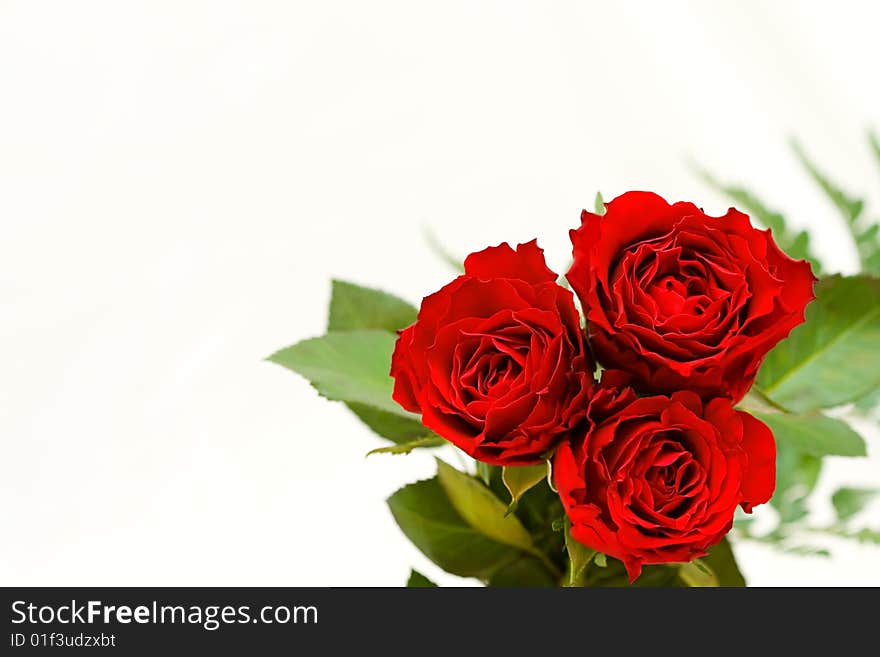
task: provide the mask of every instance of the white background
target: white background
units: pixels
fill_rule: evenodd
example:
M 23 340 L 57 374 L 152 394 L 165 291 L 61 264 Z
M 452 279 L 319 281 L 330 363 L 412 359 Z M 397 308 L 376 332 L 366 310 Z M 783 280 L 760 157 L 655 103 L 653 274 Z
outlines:
M 854 252 L 840 220 L 794 160 L 785 140 L 796 134 L 823 166 L 880 206 L 880 176 L 863 139 L 868 126 L 880 127 L 880 89 L 876 75 L 877 5 L 867 2 L 398 2 L 0 2 L 0 523 L 0 583 L 27 585 L 399 585 L 414 565 L 443 583 L 453 583 L 405 541 L 383 503 L 391 491 L 433 469 L 428 455 L 363 457 L 380 442 L 342 407 L 319 398 L 303 379 L 262 360 L 277 348 L 323 332 L 331 276 L 392 290 L 415 302 L 452 276 L 423 242 L 425 226 L 457 253 L 538 237 L 557 270 L 568 261 L 568 232 L 599 188 L 609 198 L 629 189 L 648 189 L 722 213 L 728 202 L 707 189 L 686 166 L 691 157 L 725 178 L 747 182 L 798 224 L 812 228 L 832 270 L 854 271 Z M 739 561 L 753 584 L 880 584 L 879 549 L 834 543 L 834 559 L 781 556 L 758 545 L 741 545 Z M 879 446 L 876 428 L 862 426 L 870 436 L 871 459 L 829 460 L 815 511 L 817 523 L 829 517 L 828 493 L 839 483 L 877 484 Z M 864 521 L 880 523 L 876 505 Z

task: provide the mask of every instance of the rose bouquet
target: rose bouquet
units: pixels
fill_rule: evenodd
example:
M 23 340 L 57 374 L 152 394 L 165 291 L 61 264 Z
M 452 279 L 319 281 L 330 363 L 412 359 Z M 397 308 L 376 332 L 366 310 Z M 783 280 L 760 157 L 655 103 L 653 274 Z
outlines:
M 746 214 L 732 208 L 721 217 L 710 217 L 692 203 L 669 203 L 652 192 L 629 192 L 582 214 L 580 226 L 570 232 L 574 257 L 564 279 L 549 269 L 537 242 L 492 246 L 467 256 L 461 275 L 423 299 L 418 310 L 393 295 L 335 280 L 326 335 L 281 350 L 269 358 L 305 376 L 327 398 L 343 402 L 376 433 L 394 443 L 373 451 L 400 454 L 452 444 L 475 461 L 471 473 L 437 460 L 437 476 L 398 489 L 387 501 L 400 529 L 430 559 L 449 573 L 477 578 L 489 586 L 745 585 L 726 537 L 735 524 L 743 539 L 768 541 L 786 550 L 822 552 L 799 541 L 799 531 L 814 531 L 876 541 L 876 532 L 850 529 L 849 521 L 873 491 L 841 488 L 833 500 L 840 519 L 830 527 L 804 527 L 805 503 L 825 455 L 864 455 L 864 441 L 842 418 L 822 411 L 854 402 L 870 409 L 880 387 L 880 280 L 880 244 L 860 276 L 817 278 L 822 266 L 811 257 L 805 234 L 793 235 L 782 219 L 741 188 L 722 188 L 769 229 L 760 231 Z M 778 513 L 774 529 L 754 533 L 746 514 L 768 500 Z M 811 171 L 832 194 L 840 192 L 811 165 Z M 409 585 L 432 585 L 414 570 Z M 862 242 L 876 240 L 877 226 Z

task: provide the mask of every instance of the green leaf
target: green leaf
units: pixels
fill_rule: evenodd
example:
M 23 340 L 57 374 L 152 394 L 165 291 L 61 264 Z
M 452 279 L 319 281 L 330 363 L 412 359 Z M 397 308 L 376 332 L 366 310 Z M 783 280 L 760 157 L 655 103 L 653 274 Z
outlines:
M 797 157 L 808 172 L 819 185 L 831 201 L 848 221 L 855 221 L 861 214 L 864 204 L 862 200 L 850 196 L 823 174 L 810 159 L 799 143 L 793 140 L 791 145 Z
M 438 587 L 435 583 L 419 572 L 412 568 L 406 587 L 412 587 L 429 588 Z
M 328 331 L 346 331 L 360 329 L 382 329 L 392 333 L 413 323 L 417 315 L 417 309 L 401 299 L 385 292 L 360 286 L 346 281 L 333 280 L 328 325 Z M 420 421 L 376 409 L 362 404 L 346 403 L 350 410 L 374 432 L 397 443 L 403 443 L 425 435 L 426 431 Z
M 880 166 L 880 138 L 878 138 L 877 134 L 872 131 L 869 131 L 868 136 L 870 145 L 873 153 L 877 162 L 878 166 Z
M 603 197 L 600 191 L 597 191 L 594 203 L 594 214 L 601 215 L 605 215 L 606 209 Z
M 880 405 L 880 387 L 856 401 L 855 406 L 857 411 L 864 414 L 868 414 Z
M 817 413 L 801 414 L 773 413 L 750 411 L 750 413 L 768 425 L 779 443 L 784 443 L 800 451 L 817 456 L 835 455 L 842 456 L 864 456 L 866 452 L 865 444 L 862 438 L 843 421 Z
M 477 474 L 481 481 L 487 486 L 491 485 L 493 471 L 494 467 L 482 461 L 476 461 L 476 468 Z
M 835 276 L 821 280 L 816 287 L 816 299 L 807 307 L 805 323 L 795 328 L 790 335 L 768 354 L 758 374 L 757 384 L 765 395 L 775 402 L 793 411 L 806 411 L 832 407 L 857 400 L 880 386 L 880 280 L 864 276 L 848 277 Z
M 792 142 L 792 147 L 796 155 L 811 176 L 820 187 L 839 212 L 844 219 L 855 244 L 863 270 L 872 273 L 880 273 L 880 239 L 878 239 L 878 227 L 875 223 L 860 221 L 864 207 L 863 200 L 851 196 L 827 177 L 809 158 L 801 146 L 796 142 Z
M 546 461 L 540 464 L 532 466 L 505 466 L 502 470 L 502 479 L 505 486 L 511 497 L 507 512 L 508 514 L 515 509 L 521 498 L 525 493 L 543 480 L 548 476 L 548 467 Z
M 571 526 L 568 518 L 566 516 L 565 521 L 565 545 L 569 559 L 568 586 L 575 587 L 583 586 L 587 568 L 597 555 L 597 551 L 584 545 L 572 537 L 570 530 Z
M 840 521 L 847 520 L 859 512 L 880 492 L 876 489 L 845 487 L 841 487 L 833 493 L 831 500 Z
M 725 587 L 742 587 L 746 586 L 746 581 L 740 571 L 728 538 L 725 537 L 721 542 L 711 548 L 708 555 L 702 558 L 702 562 L 711 569 L 718 581 L 718 586 Z
M 365 424 L 375 433 L 396 443 L 405 443 L 424 436 L 428 430 L 420 421 L 411 417 L 403 417 L 399 415 L 376 409 L 366 405 L 355 403 L 346 403 L 347 407 Z
M 392 332 L 407 327 L 416 321 L 417 309 L 398 297 L 382 291 L 364 287 L 345 281 L 334 279 L 332 283 L 332 290 L 327 331 L 347 331 L 361 329 L 382 329 Z
M 425 234 L 426 240 L 431 251 L 440 259 L 449 265 L 452 270 L 459 273 L 464 273 L 463 259 L 451 254 L 444 245 L 442 245 L 434 233 L 430 229 L 426 229 Z
M 777 441 L 776 474 L 776 489 L 769 503 L 778 511 L 780 526 L 798 521 L 808 515 L 807 500 L 817 484 L 822 465 L 822 458 L 800 451 L 783 442 Z
M 863 528 L 848 536 L 848 537 L 857 539 L 861 543 L 868 543 L 880 545 L 880 530 L 876 530 L 868 528 Z
M 594 559 L 594 563 L 598 566 L 602 568 L 607 567 L 607 559 L 605 554 L 600 552 L 596 552 Z
M 275 353 L 267 359 L 292 370 L 308 379 L 320 394 L 332 400 L 361 403 L 406 418 L 416 420 L 417 416 L 406 411 L 391 399 L 393 383 L 388 371 L 396 336 L 386 331 L 376 330 L 358 330 L 345 332 L 332 332 L 321 337 L 305 340 Z
M 782 544 L 784 545 L 777 546 L 783 553 L 801 556 L 807 556 L 830 557 L 831 553 L 828 549 L 811 545 L 801 544 Z
M 685 584 L 690 587 L 718 587 L 720 584 L 713 570 L 703 561 L 698 558 L 690 562 L 683 563 L 679 566 L 678 575 Z
M 610 558 L 601 569 L 592 570 L 589 577 L 588 586 L 593 587 L 618 587 L 627 588 L 634 587 L 638 588 L 679 587 L 684 584 L 679 577 L 677 566 L 663 565 L 645 565 L 639 577 L 634 583 L 630 584 L 627 573 L 622 562 L 616 559 Z
M 874 131 L 869 131 L 869 142 L 877 163 L 878 167 L 880 167 L 880 139 Z M 880 246 L 878 246 L 877 262 L 872 262 L 870 266 L 867 269 L 875 272 L 880 271 Z M 876 221 L 873 228 L 878 228 Z M 875 231 L 875 239 L 877 234 Z
M 438 458 L 437 463 L 438 471 L 437 476 L 453 507 L 470 526 L 479 530 L 482 534 L 495 541 L 528 552 L 535 552 L 531 536 L 515 515 L 506 515 L 506 507 L 484 484 L 467 474 L 457 470 Z
M 437 436 L 426 436 L 419 439 L 405 443 L 397 444 L 378 448 L 368 451 L 367 456 L 375 454 L 408 454 L 413 450 L 419 448 L 431 448 L 443 446 L 448 443 L 444 439 Z
M 556 585 L 555 579 L 539 559 L 531 556 L 524 555 L 503 566 L 493 573 L 487 584 L 491 587 L 552 587 Z
M 723 184 L 705 170 L 695 167 L 697 173 L 708 185 L 729 198 L 736 204 L 739 209 L 749 214 L 751 218 L 771 230 L 774 240 L 781 249 L 792 258 L 809 260 L 815 273 L 820 275 L 822 268 L 820 260 L 811 252 L 809 234 L 805 231 L 796 231 L 788 227 L 782 214 L 770 208 L 752 192 L 741 186 Z
M 475 577 L 486 580 L 499 568 L 522 556 L 522 552 L 510 546 L 494 541 L 466 522 L 452 505 L 438 479 L 434 478 L 402 487 L 388 499 L 389 508 L 402 531 L 413 544 L 432 561 L 446 571 L 464 577 Z

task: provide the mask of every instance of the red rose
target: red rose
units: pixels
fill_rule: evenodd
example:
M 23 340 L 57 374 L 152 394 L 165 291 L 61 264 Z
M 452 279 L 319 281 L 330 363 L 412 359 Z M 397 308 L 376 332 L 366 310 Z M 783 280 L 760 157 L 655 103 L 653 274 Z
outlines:
M 391 375 L 395 378 L 393 398 L 407 410 L 421 413 L 425 425 L 478 460 L 497 465 L 535 464 L 561 439 L 570 432 L 584 415 L 593 372 L 572 294 L 556 283 L 557 276 L 545 264 L 542 250 L 533 241 L 511 249 L 507 243 L 469 255 L 465 262 L 465 274 L 423 300 L 416 323 L 401 332 L 392 357 Z
M 608 371 L 589 404 L 586 435 L 558 446 L 553 463 L 554 480 L 571 523 L 572 537 L 586 545 L 623 561 L 633 582 L 639 575 L 643 564 L 685 562 L 702 556 L 730 530 L 737 504 L 747 510 L 770 499 L 775 485 L 775 444 L 770 429 L 750 414 L 733 409 L 728 399 L 715 399 L 705 403 L 693 392 L 681 391 L 668 396 L 637 397 L 631 388 L 624 387 L 628 376 L 620 372 Z
M 667 393 L 682 389 L 691 389 L 707 399 L 723 395 L 737 401 L 748 391 L 767 352 L 804 320 L 804 308 L 813 298 L 814 279 L 808 262 L 791 260 L 775 244 L 769 231 L 760 231 L 752 227 L 747 216 L 731 208 L 724 217 L 709 217 L 693 204 L 681 202 L 671 205 L 653 193 L 629 192 L 608 203 L 606 215 L 601 216 L 583 211 L 581 228 L 571 231 L 574 261 L 567 277 L 583 305 L 594 355 L 601 364 L 630 372 L 639 390 Z

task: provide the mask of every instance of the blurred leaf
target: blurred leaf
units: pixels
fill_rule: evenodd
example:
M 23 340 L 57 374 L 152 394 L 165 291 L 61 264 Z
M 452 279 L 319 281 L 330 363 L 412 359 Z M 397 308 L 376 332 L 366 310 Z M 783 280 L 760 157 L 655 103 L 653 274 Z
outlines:
M 833 493 L 831 500 L 839 520 L 843 521 L 847 520 L 858 513 L 880 492 L 876 489 L 845 487 L 841 487 Z
M 448 265 L 454 272 L 461 273 L 465 272 L 463 267 L 464 258 L 460 258 L 451 254 L 444 245 L 440 243 L 433 231 L 429 229 L 425 229 L 425 235 L 427 243 L 432 252 Z
M 869 131 L 868 136 L 871 147 L 879 167 L 880 165 L 880 138 L 878 138 L 877 134 L 872 131 Z
M 597 551 L 584 545 L 572 537 L 570 530 L 570 521 L 566 516 L 565 521 L 565 545 L 569 560 L 568 586 L 577 587 L 584 585 L 584 578 L 587 569 L 597 555 Z
M 878 227 L 874 224 L 859 221 L 864 208 L 864 203 L 862 199 L 849 196 L 845 191 L 833 182 L 811 161 L 802 147 L 797 142 L 793 140 L 792 147 L 796 155 L 803 165 L 841 214 L 854 241 L 860 259 L 862 270 L 871 273 L 880 273 L 880 239 L 878 239 Z
M 594 559 L 594 563 L 601 568 L 607 567 L 607 559 L 605 554 L 600 552 L 596 552 Z
M 406 587 L 410 587 L 433 588 L 438 586 L 435 583 L 419 572 L 412 568 Z
M 835 455 L 842 456 L 864 456 L 866 452 L 865 444 L 862 438 L 843 421 L 817 413 L 803 414 L 804 415 L 749 411 L 769 426 L 778 443 L 783 443 L 800 451 L 817 456 Z
M 862 543 L 871 543 L 880 545 L 880 531 L 868 528 L 864 528 L 855 532 L 849 536 L 856 539 Z
M 383 291 L 364 287 L 345 281 L 333 279 L 327 331 L 347 331 L 359 329 L 383 329 L 393 333 L 414 323 L 417 316 L 417 309 L 400 298 Z
M 758 374 L 757 384 L 767 397 L 786 408 L 796 411 L 806 411 L 832 407 L 857 400 L 880 386 L 880 280 L 864 276 L 847 277 L 834 276 L 821 280 L 816 286 L 816 299 L 806 308 L 806 320 L 768 354 Z
M 393 381 L 389 374 L 390 360 L 396 337 L 387 331 L 375 330 L 357 330 L 344 332 L 332 332 L 321 337 L 305 340 L 272 354 L 268 359 L 300 374 L 310 381 L 320 394 L 332 400 L 362 403 L 417 422 L 417 416 L 406 411 L 392 400 Z
M 515 509 L 518 504 L 520 499 L 525 493 L 543 480 L 548 476 L 548 469 L 546 461 L 540 464 L 532 466 L 506 466 L 502 468 L 502 479 L 508 492 L 510 493 L 511 499 L 508 509 L 508 513 Z
M 430 448 L 439 447 L 448 444 L 444 439 L 437 436 L 426 436 L 419 439 L 405 443 L 398 444 L 374 449 L 368 452 L 367 456 L 375 454 L 409 454 L 413 449 L 422 448 Z
M 856 401 L 855 406 L 856 410 L 864 414 L 870 413 L 880 405 L 880 387 L 870 392 L 866 395 Z
M 345 281 L 333 280 L 327 331 L 346 331 L 360 329 L 382 329 L 393 333 L 413 323 L 418 311 L 412 306 L 398 297 L 382 291 L 364 287 Z M 406 418 L 361 404 L 347 403 L 348 408 L 374 432 L 397 443 L 403 443 L 424 436 L 427 431 L 418 419 Z
M 702 562 L 710 568 L 716 577 L 719 587 L 746 587 L 746 582 L 738 566 L 729 540 L 726 536 L 721 542 L 710 548 L 708 555 L 702 558 Z
M 791 145 L 798 159 L 849 223 L 855 221 L 861 214 L 864 205 L 863 200 L 851 197 L 821 172 L 809 158 L 800 144 L 792 139 Z
M 402 487 L 388 499 L 389 508 L 402 531 L 413 544 L 432 561 L 446 571 L 464 577 L 475 577 L 486 580 L 500 567 L 513 561 L 521 556 L 522 552 L 510 546 L 494 541 L 467 523 L 457 512 L 436 477 Z
M 808 497 L 817 484 L 822 465 L 822 458 L 798 450 L 783 442 L 777 441 L 777 466 L 776 489 L 769 503 L 778 511 L 780 524 L 785 525 L 806 517 L 808 512 L 806 502 Z
M 603 197 L 600 191 L 597 191 L 594 203 L 594 213 L 598 215 L 605 215 L 606 209 Z
M 439 482 L 458 514 L 471 526 L 492 540 L 529 552 L 535 551 L 531 536 L 515 515 L 506 515 L 506 506 L 485 485 L 473 477 L 450 466 L 440 459 L 436 459 L 438 470 L 437 476 Z
M 709 186 L 730 198 L 739 210 L 747 213 L 753 219 L 765 227 L 771 229 L 773 237 L 778 246 L 788 255 L 795 259 L 804 259 L 810 262 L 815 274 L 819 275 L 822 270 L 821 261 L 811 252 L 809 234 L 805 231 L 796 231 L 789 228 L 783 215 L 776 211 L 769 208 L 752 192 L 741 186 L 723 184 L 706 171 L 696 167 L 697 173 Z
M 718 587 L 720 584 L 715 574 L 709 566 L 699 559 L 696 559 L 690 562 L 680 564 L 678 571 L 678 575 L 685 584 L 690 587 Z
M 807 556 L 830 557 L 831 553 L 825 548 L 803 544 L 795 544 L 793 545 L 785 545 L 781 546 L 781 552 L 801 556 Z
M 476 461 L 476 468 L 477 474 L 486 486 L 490 486 L 494 467 L 482 461 Z

